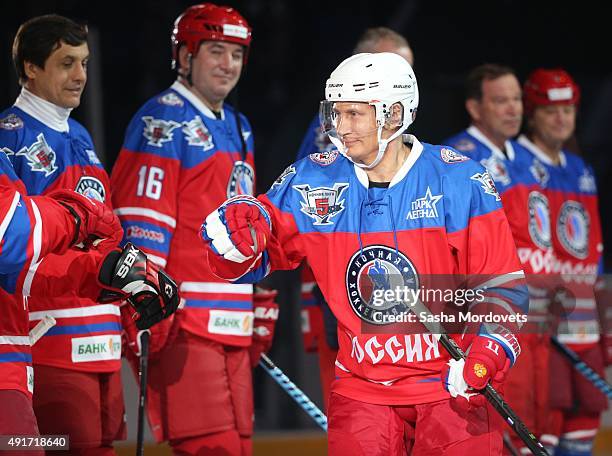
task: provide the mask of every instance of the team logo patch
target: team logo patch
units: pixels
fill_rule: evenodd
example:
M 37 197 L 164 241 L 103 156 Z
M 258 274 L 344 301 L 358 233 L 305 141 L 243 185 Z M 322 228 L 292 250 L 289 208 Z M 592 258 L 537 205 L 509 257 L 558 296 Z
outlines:
M 48 144 L 42 133 L 37 136 L 37 141 L 28 147 L 25 147 L 16 153 L 17 156 L 25 156 L 32 171 L 37 172 L 43 172 L 46 178 L 59 169 L 56 165 L 56 154 Z
M 161 147 L 164 143 L 172 141 L 173 137 L 172 131 L 182 125 L 172 120 L 156 119 L 151 116 L 143 116 L 142 119 L 145 123 L 145 126 L 143 130 L 143 136 L 148 140 L 147 144 L 157 147 Z
M 183 106 L 184 104 L 183 100 L 177 95 L 174 93 L 170 92 L 158 98 L 158 102 L 165 105 L 170 106 Z
M 91 163 L 96 165 L 100 165 L 101 163 L 99 159 L 94 150 L 88 149 L 85 150 L 85 151 Z
M 529 169 L 531 173 L 535 179 L 540 185 L 544 187 L 547 183 L 549 179 L 549 175 L 548 171 L 544 165 L 538 160 L 534 159 Z
M 594 176 L 590 173 L 588 169 L 584 169 L 583 174 L 579 178 L 579 187 L 580 191 L 588 193 L 592 193 L 596 192 L 596 184 Z
M 319 187 L 311 189 L 309 184 L 292 186 L 301 194 L 304 201 L 301 202 L 301 211 L 309 217 L 315 220 L 314 225 L 329 225 L 333 224 L 332 218 L 345 209 L 342 195 L 349 185 L 348 183 L 335 183 L 333 188 L 325 187 Z
M 496 201 L 500 201 L 501 199 L 498 193 L 493 180 L 489 172 L 485 171 L 484 173 L 477 173 L 471 176 L 471 179 L 479 182 L 484 193 L 490 195 L 494 197 Z
M 21 118 L 16 115 L 12 113 L 6 117 L 0 120 L 0 128 L 7 130 L 14 130 L 22 128 L 24 124 Z
M 184 122 L 182 130 L 185 134 L 185 138 L 190 146 L 202 147 L 204 151 L 214 148 L 214 144 L 212 136 L 200 117 L 198 116 L 188 122 Z
M 476 146 L 474 142 L 468 139 L 460 139 L 455 145 L 454 143 L 454 148 L 460 151 L 464 152 L 468 152 L 472 151 L 476 149 Z
M 406 218 L 412 220 L 424 218 L 437 218 L 438 216 L 437 204 L 443 196 L 442 194 L 438 195 L 432 195 L 432 193 L 429 186 L 428 186 L 424 197 L 418 198 L 411 203 L 411 209 L 408 213 Z
M 581 203 L 572 200 L 564 202 L 561 207 L 557 223 L 557 236 L 564 249 L 574 256 L 580 259 L 585 259 L 588 255 L 589 239 L 590 219 L 589 215 Z
M 440 153 L 441 159 L 445 162 L 450 164 L 464 162 L 470 159 L 468 157 L 450 149 L 446 148 L 441 148 Z
M 411 261 L 402 253 L 390 247 L 381 245 L 375 245 L 356 252 L 349 261 L 346 273 L 346 286 L 349 302 L 354 312 L 364 321 L 376 325 L 387 325 L 385 315 L 397 315 L 409 310 L 409 305 L 402 301 L 375 299 L 384 294 L 384 290 L 410 289 L 417 290 L 419 286 L 418 276 L 415 268 Z
M 329 151 L 319 152 L 310 154 L 309 157 L 312 161 L 323 166 L 329 165 L 335 161 L 338 156 L 338 151 L 334 150 Z
M 529 194 L 528 201 L 529 221 L 528 228 L 531 239 L 539 248 L 546 250 L 551 247 L 551 232 L 550 213 L 548 200 L 545 195 L 537 191 L 533 191 Z
M 296 170 L 294 166 L 290 165 L 284 170 L 280 176 L 276 179 L 272 185 L 272 188 L 278 187 L 282 186 L 286 179 L 290 176 L 296 174 Z
M 101 202 L 105 202 L 105 189 L 101 181 L 94 177 L 90 176 L 84 176 L 79 179 L 75 191 L 93 200 L 96 200 Z
M 510 184 L 511 180 L 506 166 L 504 162 L 495 156 L 492 156 L 487 159 L 481 160 L 481 164 L 486 168 L 491 175 L 494 180 L 505 186 Z
M 228 199 L 238 195 L 253 195 L 254 185 L 254 170 L 248 163 L 241 161 L 236 161 L 230 175 L 230 179 L 228 183 L 227 192 L 227 197 Z

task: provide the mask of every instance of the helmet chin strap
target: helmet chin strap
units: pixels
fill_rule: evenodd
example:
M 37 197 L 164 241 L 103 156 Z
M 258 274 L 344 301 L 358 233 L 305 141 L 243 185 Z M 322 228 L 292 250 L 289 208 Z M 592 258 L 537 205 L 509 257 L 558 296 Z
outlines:
M 377 131 L 378 147 L 378 151 L 376 157 L 370 164 L 358 163 L 354 161 L 351 157 L 347 155 L 347 149 L 339 138 L 331 135 L 328 135 L 333 144 L 337 147 L 339 152 L 355 165 L 363 169 L 373 169 L 379 164 L 383 157 L 388 144 L 404 132 L 408 126 L 398 129 L 392 136 L 387 139 L 381 138 L 383 126 L 379 126 Z

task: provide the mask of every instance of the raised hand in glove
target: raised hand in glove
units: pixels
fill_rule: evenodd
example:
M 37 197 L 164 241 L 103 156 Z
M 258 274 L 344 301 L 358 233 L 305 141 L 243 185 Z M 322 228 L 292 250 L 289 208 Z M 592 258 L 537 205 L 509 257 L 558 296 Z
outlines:
M 117 217 L 110 208 L 103 203 L 89 198 L 75 191 L 63 189 L 53 191 L 46 195 L 60 203 L 71 213 L 75 220 L 75 231 L 71 246 L 81 246 L 86 250 L 98 239 L 105 240 L 107 245 L 111 247 L 118 245 L 121 240 L 123 233 L 121 225 Z
M 125 298 L 135 311 L 132 316 L 138 329 L 142 330 L 147 329 L 166 318 L 175 312 L 179 304 L 178 288 L 174 281 L 161 269 L 154 263 L 148 260 L 145 254 L 131 243 L 127 243 L 123 249 L 116 249 L 110 252 L 103 261 L 98 272 L 98 281 L 102 289 L 98 302 L 110 302 Z
M 279 309 L 277 304 L 274 300 L 279 292 L 275 290 L 264 289 L 256 285 L 253 297 L 254 317 L 252 343 L 249 349 L 249 354 L 252 367 L 256 367 L 259 362 L 262 353 L 266 353 L 270 349 L 273 340 L 275 325 L 278 318 Z
M 270 223 L 260 202 L 253 197 L 241 196 L 232 199 L 207 216 L 201 230 L 202 237 L 205 242 L 207 259 L 213 273 L 223 279 L 232 280 L 240 277 L 255 267 L 266 247 L 267 241 L 270 237 Z

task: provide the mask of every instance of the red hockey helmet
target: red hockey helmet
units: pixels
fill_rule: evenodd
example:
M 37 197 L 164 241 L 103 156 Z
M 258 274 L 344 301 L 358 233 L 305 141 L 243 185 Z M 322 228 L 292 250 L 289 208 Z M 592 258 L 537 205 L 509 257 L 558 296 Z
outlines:
M 544 105 L 561 104 L 566 104 L 577 105 L 580 98 L 580 90 L 578 86 L 568 73 L 562 69 L 536 69 L 529 77 L 525 83 L 523 93 L 524 103 L 524 107 L 527 114 L 531 113 L 535 107 Z
M 178 57 L 178 52 L 181 45 L 186 44 L 190 54 L 195 55 L 202 41 L 208 40 L 221 41 L 239 44 L 245 47 L 244 62 L 246 64 L 247 53 L 251 40 L 251 29 L 246 20 L 233 8 L 225 6 L 220 6 L 209 3 L 205 3 L 189 7 L 176 19 L 171 37 L 172 45 L 172 68 L 176 68 L 176 64 Z

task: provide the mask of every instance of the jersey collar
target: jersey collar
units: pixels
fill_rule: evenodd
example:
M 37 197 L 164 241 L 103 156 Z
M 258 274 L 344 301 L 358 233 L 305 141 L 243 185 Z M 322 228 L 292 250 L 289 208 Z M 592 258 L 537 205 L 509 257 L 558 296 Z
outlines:
M 402 180 L 407 174 L 421 154 L 423 150 L 423 146 L 415 136 L 410 134 L 403 135 L 403 142 L 411 144 L 411 151 L 407 158 L 390 182 L 389 189 Z M 353 165 L 357 177 L 360 182 L 365 188 L 369 188 L 369 179 L 365 170 L 360 167 Z
M 34 94 L 30 91 L 23 87 L 20 94 L 13 105 L 52 129 L 61 132 L 68 132 L 69 128 L 68 119 L 72 110 L 71 108 L 63 108 L 52 103 Z
M 467 130 L 467 133 L 472 136 L 491 150 L 491 151 L 498 159 L 514 161 L 515 153 L 512 145 L 510 141 L 506 140 L 504 144 L 505 149 L 507 152 L 507 156 L 494 144 L 486 137 L 482 131 L 472 124 Z
M 171 89 L 177 92 L 186 99 L 197 109 L 205 116 L 209 118 L 214 120 L 218 120 L 212 110 L 207 106 L 181 82 L 178 80 L 171 85 Z M 225 121 L 225 114 L 223 108 L 221 111 L 221 119 Z
M 542 162 L 550 166 L 555 167 L 560 166 L 564 168 L 566 167 L 566 157 L 564 152 L 562 151 L 559 152 L 559 165 L 558 165 L 534 143 L 528 138 L 524 135 L 520 135 L 517 142 L 527 149 L 537 158 Z

